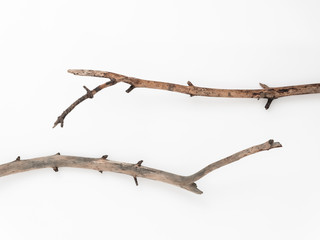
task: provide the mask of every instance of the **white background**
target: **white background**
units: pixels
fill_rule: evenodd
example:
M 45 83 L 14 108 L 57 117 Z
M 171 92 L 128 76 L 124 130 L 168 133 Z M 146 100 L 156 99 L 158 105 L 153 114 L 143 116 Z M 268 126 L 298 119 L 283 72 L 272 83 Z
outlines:
M 119 84 L 99 92 L 94 99 L 83 102 L 65 120 L 65 127 L 52 129 L 53 123 L 63 110 L 84 93 L 83 84 L 91 89 L 107 80 L 95 78 L 74 76 L 66 72 L 70 68 L 80 68 L 104 70 L 141 78 L 184 84 L 189 81 L 198 86 L 221 88 L 259 88 L 259 81 L 273 87 L 320 82 L 320 2 L 315 0 L 233 1 L 12 1 L 0 2 L 0 74 L 1 84 L 0 105 L 1 114 L 0 123 L 1 163 L 12 161 L 19 155 L 24 159 L 60 153 L 67 155 L 98 157 L 107 154 L 114 160 L 134 163 L 143 159 L 144 165 L 184 175 L 193 173 L 212 162 L 248 147 L 264 142 L 271 138 L 281 142 L 284 147 L 256 154 L 220 169 L 198 181 L 198 186 L 205 194 L 197 195 L 167 184 L 139 178 L 140 187 L 136 187 L 131 177 L 112 173 L 101 174 L 91 170 L 63 168 L 57 174 L 50 168 L 0 178 L 0 239 L 236 239 L 319 239 L 320 204 L 319 117 L 320 95 L 295 96 L 276 100 L 268 111 L 264 110 L 265 100 L 191 97 L 182 94 L 150 89 L 135 89 L 129 94 L 125 93 L 127 85 Z

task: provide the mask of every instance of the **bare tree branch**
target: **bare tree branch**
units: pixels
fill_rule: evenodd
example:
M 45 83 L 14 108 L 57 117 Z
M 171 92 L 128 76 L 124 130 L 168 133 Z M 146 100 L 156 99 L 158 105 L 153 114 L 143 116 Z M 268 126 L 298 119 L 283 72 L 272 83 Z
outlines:
M 12 162 L 0 165 L 0 177 L 26 171 L 45 168 L 51 168 L 57 173 L 61 167 L 67 167 L 93 169 L 100 172 L 107 171 L 125 174 L 132 176 L 134 179 L 137 186 L 138 184 L 137 177 L 150 179 L 167 183 L 183 188 L 194 193 L 200 194 L 203 192 L 198 189 L 195 182 L 214 170 L 238 160 L 249 155 L 262 151 L 269 150 L 275 148 L 282 147 L 280 143 L 270 140 L 265 143 L 248 148 L 211 164 L 197 172 L 189 176 L 184 176 L 171 173 L 143 166 L 142 164 L 142 160 L 135 164 L 113 161 L 107 159 L 108 155 L 105 155 L 100 158 L 91 158 L 71 156 L 65 156 L 58 153 L 52 156 L 43 157 L 23 160 L 19 157 Z
M 88 88 L 84 87 L 87 93 L 77 100 L 62 113 L 55 122 L 53 128 L 59 124 L 63 127 L 65 117 L 80 103 L 88 98 L 93 98 L 96 93 L 103 89 L 121 82 L 129 84 L 131 86 L 126 90 L 127 94 L 136 88 L 146 88 L 166 90 L 176 92 L 187 94 L 191 96 L 223 97 L 240 98 L 256 98 L 258 99 L 263 98 L 268 100 L 264 108 L 268 109 L 269 108 L 273 100 L 282 97 L 297 95 L 320 93 L 320 84 L 313 84 L 290 86 L 271 88 L 264 84 L 260 83 L 261 89 L 244 90 L 234 89 L 226 89 L 204 88 L 195 86 L 189 81 L 187 82 L 187 86 L 177 84 L 155 81 L 145 80 L 126 76 L 110 72 L 91 70 L 68 70 L 69 73 L 82 76 L 89 76 L 107 78 L 111 80 L 103 84 L 90 91 Z

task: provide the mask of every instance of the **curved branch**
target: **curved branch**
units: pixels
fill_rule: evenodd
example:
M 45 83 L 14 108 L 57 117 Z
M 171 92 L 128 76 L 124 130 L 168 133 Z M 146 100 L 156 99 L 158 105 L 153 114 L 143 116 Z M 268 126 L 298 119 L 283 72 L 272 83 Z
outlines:
M 137 186 L 138 184 L 137 178 L 140 177 L 159 181 L 171 184 L 201 195 L 202 191 L 198 189 L 195 182 L 214 170 L 221 167 L 236 161 L 246 156 L 262 151 L 269 150 L 275 148 L 282 147 L 280 143 L 270 140 L 262 144 L 254 146 L 234 154 L 217 162 L 211 164 L 192 175 L 188 176 L 184 176 L 171 173 L 143 166 L 142 165 L 142 160 L 135 164 L 126 163 L 108 160 L 108 156 L 105 155 L 100 158 L 91 158 L 71 156 L 66 156 L 58 154 L 51 156 L 22 160 L 18 157 L 15 161 L 0 165 L 0 177 L 21 172 L 45 168 L 51 168 L 57 173 L 60 167 L 64 167 L 83 168 L 96 170 L 100 172 L 107 171 L 125 174 L 132 176 L 134 179 Z
M 88 98 L 92 98 L 98 92 L 103 89 L 121 82 L 126 83 L 130 85 L 126 92 L 128 93 L 137 88 L 145 88 L 158 89 L 182 93 L 192 96 L 220 97 L 243 98 L 256 98 L 258 99 L 263 98 L 268 100 L 265 106 L 266 110 L 269 108 L 273 100 L 282 97 L 297 95 L 320 93 L 320 84 L 313 84 L 290 86 L 271 88 L 264 84 L 260 83 L 261 89 L 244 90 L 234 89 L 224 89 L 206 88 L 194 86 L 190 81 L 186 82 L 188 86 L 170 83 L 146 80 L 132 77 L 128 77 L 120 74 L 110 72 L 93 70 L 78 70 L 72 69 L 67 72 L 77 75 L 106 78 L 110 79 L 110 81 L 97 87 L 91 91 L 85 87 L 87 93 L 77 100 L 60 115 L 54 124 L 53 128 L 59 124 L 63 127 L 65 117 L 81 102 Z

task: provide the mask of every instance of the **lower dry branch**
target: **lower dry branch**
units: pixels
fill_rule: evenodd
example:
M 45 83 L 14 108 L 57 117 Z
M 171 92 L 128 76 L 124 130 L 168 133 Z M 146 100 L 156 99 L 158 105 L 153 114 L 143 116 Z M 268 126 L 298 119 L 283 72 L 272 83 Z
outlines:
M 56 155 L 31 159 L 22 160 L 19 156 L 15 161 L 0 165 L 0 177 L 21 172 L 45 168 L 51 168 L 57 173 L 61 167 L 67 167 L 93 169 L 100 172 L 107 171 L 125 174 L 132 176 L 137 186 L 138 182 L 137 178 L 140 177 L 159 181 L 171 184 L 201 195 L 202 191 L 198 189 L 195 182 L 214 170 L 238 160 L 249 155 L 262 151 L 269 150 L 275 148 L 282 147 L 280 143 L 270 140 L 265 143 L 248 148 L 211 164 L 197 172 L 189 176 L 184 176 L 171 173 L 143 166 L 142 164 L 142 160 L 135 164 L 126 163 L 108 160 L 108 156 L 105 155 L 100 158 L 91 158 L 71 156 L 65 156 L 58 153 Z
M 137 88 L 143 88 L 158 89 L 182 93 L 192 96 L 222 97 L 241 98 L 254 98 L 261 99 L 259 98 L 268 99 L 265 108 L 268 109 L 273 101 L 278 98 L 283 97 L 296 95 L 320 93 L 320 84 L 313 84 L 290 86 L 272 88 L 264 84 L 260 83 L 261 89 L 255 89 L 249 90 L 245 89 L 241 90 L 237 89 L 221 89 L 197 87 L 188 80 L 187 85 L 182 85 L 156 81 L 145 80 L 137 78 L 125 76 L 120 74 L 110 72 L 93 70 L 68 70 L 69 73 L 82 76 L 89 76 L 107 78 L 111 80 L 100 85 L 94 89 L 90 90 L 84 86 L 86 93 L 66 109 L 58 118 L 54 124 L 54 127 L 60 124 L 63 128 L 64 119 L 75 107 L 83 101 L 89 98 L 93 98 L 96 93 L 103 89 L 121 82 L 126 83 L 130 85 L 126 92 L 128 93 Z

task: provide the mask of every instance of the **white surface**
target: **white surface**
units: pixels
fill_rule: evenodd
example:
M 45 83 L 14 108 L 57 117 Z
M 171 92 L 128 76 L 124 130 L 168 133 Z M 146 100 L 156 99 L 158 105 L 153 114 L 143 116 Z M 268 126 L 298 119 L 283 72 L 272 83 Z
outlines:
M 283 144 L 284 148 L 256 154 L 214 172 L 198 182 L 199 188 L 205 192 L 201 196 L 163 183 L 140 179 L 138 189 L 130 176 L 77 169 L 60 169 L 59 174 L 47 169 L 8 176 L 0 179 L 0 217 L 1 239 L 221 239 L 319 239 L 320 191 L 319 135 L 320 95 L 297 96 L 276 100 L 268 111 L 264 110 L 265 100 L 242 99 L 192 98 L 182 94 L 146 89 L 136 89 L 126 95 L 127 84 L 120 84 L 105 90 L 78 106 L 66 119 L 64 128 L 51 128 L 58 115 L 84 92 L 83 85 L 92 88 L 106 80 L 102 79 L 74 76 L 66 72 L 70 68 L 81 68 L 105 70 L 142 78 L 184 84 L 190 80 L 194 85 L 221 88 L 258 88 L 260 82 L 273 86 L 280 86 L 320 82 L 320 54 L 319 1 L 130 1 L 1 1 L 0 6 L 0 64 L 1 68 L 0 121 L 1 163 L 12 161 L 20 154 L 22 159 L 54 154 L 59 151 L 63 154 L 96 157 L 108 154 L 110 159 L 134 163 L 142 159 L 145 165 L 181 174 L 191 174 L 210 163 L 240 150 L 273 138 Z

